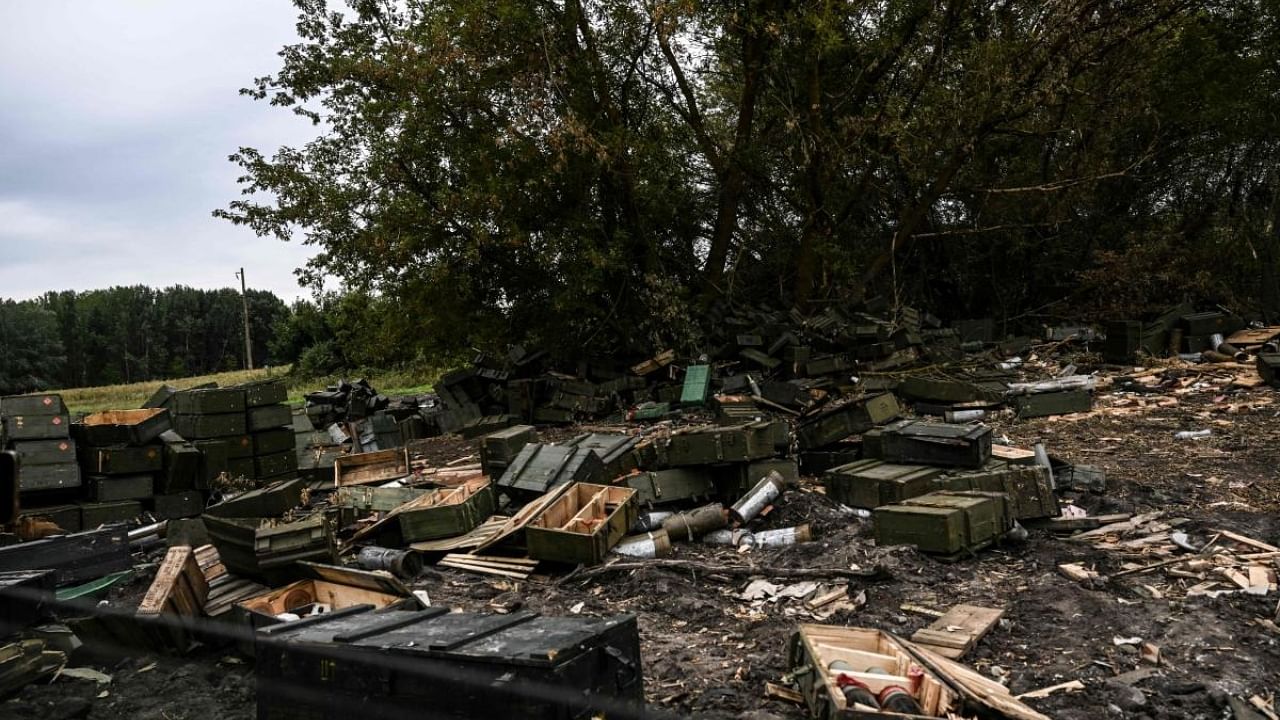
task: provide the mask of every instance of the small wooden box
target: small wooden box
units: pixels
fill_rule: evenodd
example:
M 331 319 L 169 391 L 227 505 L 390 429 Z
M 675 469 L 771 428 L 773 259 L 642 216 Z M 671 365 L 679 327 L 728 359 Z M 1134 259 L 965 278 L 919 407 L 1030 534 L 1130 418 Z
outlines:
M 109 411 L 86 415 L 79 427 L 85 444 L 102 446 L 119 444 L 134 445 L 143 445 L 152 441 L 171 428 L 172 423 L 168 411 L 164 409 L 141 409 Z
M 412 472 L 409 461 L 407 449 L 402 448 L 340 456 L 334 462 L 335 486 L 340 487 L 355 485 L 380 484 L 408 476 Z
M 526 528 L 526 540 L 530 558 L 564 563 L 593 565 L 603 561 L 609 551 L 635 523 L 637 515 L 635 496 L 637 491 L 631 488 L 578 483 L 569 488 L 555 501 L 531 521 Z
M 407 543 L 457 536 L 469 532 L 493 514 L 495 507 L 495 499 L 491 483 L 487 478 L 481 477 L 466 482 L 454 488 L 440 489 L 406 503 L 397 509 L 397 517 L 403 541 Z

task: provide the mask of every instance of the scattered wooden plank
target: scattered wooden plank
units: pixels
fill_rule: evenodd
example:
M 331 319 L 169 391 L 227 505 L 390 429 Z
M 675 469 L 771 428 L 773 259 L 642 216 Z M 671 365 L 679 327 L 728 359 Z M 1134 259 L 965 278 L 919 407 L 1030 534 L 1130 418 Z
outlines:
M 169 549 L 150 587 L 144 596 L 137 611 L 139 615 L 171 614 L 189 617 L 195 617 L 202 614 L 209 595 L 209 586 L 190 546 L 176 546 Z
M 1265 596 L 1270 590 L 1270 580 L 1268 570 L 1265 566 L 1259 565 L 1251 565 L 1247 567 L 1248 574 L 1247 577 L 1249 586 L 1246 590 L 1248 594 L 1252 595 Z
M 1273 704 L 1265 700 L 1258 695 L 1254 695 L 1249 698 L 1249 702 L 1252 706 L 1271 720 L 1280 720 L 1280 715 L 1277 715 L 1273 708 Z
M 1249 590 L 1251 585 L 1248 577 L 1232 568 L 1217 568 L 1217 573 L 1229 580 L 1236 585 L 1245 590 Z
M 911 639 L 913 643 L 925 646 L 932 651 L 949 659 L 959 659 L 970 650 L 997 624 L 1004 613 L 1004 609 L 990 608 L 975 605 L 961 604 L 953 607 L 929 626 L 916 632 Z
M 457 560 L 451 561 L 441 561 L 438 565 L 455 569 L 464 570 L 481 574 L 487 574 L 516 579 L 524 580 L 528 578 L 530 573 L 527 571 L 519 571 L 500 569 L 492 567 L 469 564 L 463 561 Z
M 1100 574 L 1095 571 L 1085 568 L 1081 563 L 1068 563 L 1058 565 L 1058 571 L 1065 577 L 1076 582 L 1088 582 L 1100 578 Z
M 1058 692 L 1066 692 L 1068 693 L 1080 691 L 1085 689 L 1085 684 L 1078 679 L 1061 683 L 1029 692 L 1016 696 L 1017 700 L 1034 699 L 1042 699 Z
M 840 599 L 847 597 L 847 587 L 842 586 L 817 596 L 811 599 L 805 603 L 807 609 L 811 610 L 815 610 Z
M 1125 522 L 1133 517 L 1130 513 L 1114 514 L 1071 518 L 1063 517 L 1051 519 L 1047 525 L 1052 532 L 1071 532 L 1097 529 L 1105 525 Z
M 1223 537 L 1238 543 L 1252 547 L 1263 552 L 1273 552 L 1280 553 L 1280 548 L 1228 530 L 1219 529 L 1214 531 Z
M 776 684 L 771 682 L 767 682 L 765 688 L 765 695 L 767 698 L 779 700 L 792 703 L 799 705 L 805 705 L 805 700 L 801 693 L 781 685 Z

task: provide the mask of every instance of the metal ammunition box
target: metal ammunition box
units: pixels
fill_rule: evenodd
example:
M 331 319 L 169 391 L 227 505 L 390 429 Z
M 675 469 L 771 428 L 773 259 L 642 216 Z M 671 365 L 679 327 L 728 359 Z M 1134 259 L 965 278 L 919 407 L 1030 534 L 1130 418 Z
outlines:
M 193 415 L 180 414 L 173 416 L 173 427 L 183 438 L 191 440 L 240 436 L 246 433 L 247 426 L 245 414 L 241 411 L 234 413 Z
M 96 502 L 104 503 L 128 500 L 140 500 L 149 498 L 153 496 L 155 482 L 153 476 L 148 474 L 115 476 L 93 475 L 89 476 L 87 484 L 90 498 Z
M 847 506 L 869 509 L 903 501 L 936 490 L 931 483 L 945 471 L 941 468 L 904 464 L 896 464 L 874 459 L 866 459 L 829 469 L 821 479 L 828 497 Z
M 79 464 L 73 463 L 34 465 L 28 466 L 23 464 L 19 469 L 19 488 L 21 492 L 80 487 L 82 483 Z
M 163 446 L 152 445 L 141 447 L 97 447 L 81 446 L 79 450 L 80 463 L 88 473 L 104 475 L 129 475 L 157 473 L 163 469 Z
M 497 492 L 506 494 L 514 500 L 523 502 L 543 494 L 554 487 L 571 482 L 589 482 L 601 478 L 604 470 L 603 463 L 595 452 L 587 448 L 541 444 L 526 444 L 497 482 Z
M 637 491 L 636 501 L 639 505 L 648 507 L 686 501 L 708 502 L 718 491 L 711 472 L 700 468 L 676 468 L 661 471 L 645 472 L 629 476 L 624 480 L 627 486 Z
M 280 428 L 255 432 L 252 436 L 253 454 L 257 456 L 267 455 L 285 452 L 295 452 L 296 435 L 291 428 Z
M 232 478 L 238 478 L 257 479 L 257 473 L 254 457 L 245 457 L 241 458 L 228 458 L 226 474 Z
M 643 677 L 635 616 L 548 618 L 524 611 L 503 615 L 449 613 L 445 607 L 418 611 L 390 610 L 374 613 L 364 606 L 261 629 L 256 647 L 258 717 L 264 720 L 349 720 L 354 706 L 370 717 L 407 717 L 426 714 L 440 718 L 522 718 L 528 720 L 576 720 L 615 715 L 617 705 L 633 705 L 637 716 L 643 712 Z M 294 687 L 324 687 L 324 692 L 294 693 Z
M 157 518 L 162 520 L 197 517 L 201 515 L 205 508 L 205 497 L 201 492 L 194 490 L 182 491 L 184 492 L 154 495 L 154 508 Z
M 336 560 L 335 548 L 329 524 L 323 515 L 317 514 L 293 521 L 258 518 L 225 518 L 206 512 L 202 517 L 211 538 L 226 568 L 232 573 L 260 580 L 270 585 L 279 584 L 296 579 L 296 564 L 301 561 L 332 563 Z
M 13 449 L 19 454 L 23 468 L 38 465 L 53 465 L 69 463 L 75 463 L 77 459 L 75 441 L 70 439 L 22 441 L 13 443 Z
M 1106 324 L 1106 338 L 1103 351 L 1104 358 L 1107 362 L 1121 364 L 1130 364 L 1135 361 L 1137 350 L 1141 347 L 1142 341 L 1143 327 L 1142 323 L 1135 321 L 1114 321 Z
M 396 515 L 402 542 L 409 543 L 463 535 L 469 532 L 492 515 L 497 507 L 492 485 L 488 480 L 480 479 L 456 487 L 439 489 L 399 507 Z
M 982 468 L 991 459 L 992 430 L 988 427 L 979 423 L 961 425 L 955 424 L 926 423 L 918 421 L 904 420 L 883 427 L 880 431 L 881 456 L 888 461 L 898 463 L 911 463 L 972 468 Z
M 1280 353 L 1259 353 L 1256 358 L 1256 368 L 1259 375 L 1265 383 L 1272 387 L 1280 387 Z
M 83 527 L 91 529 L 104 525 L 128 522 L 142 514 L 142 504 L 136 500 L 95 503 L 79 503 Z
M 1012 519 L 1009 514 L 1005 497 L 998 493 L 968 493 L 934 492 L 906 500 L 900 504 L 882 506 L 873 510 L 876 544 L 883 546 L 907 544 L 915 545 L 920 551 L 955 558 L 963 553 L 972 552 L 996 543 L 1012 528 Z
M 1057 517 L 1061 511 L 1048 470 L 1039 466 L 1011 465 L 998 461 L 991 461 L 983 469 L 952 471 L 936 479 L 933 484 L 936 489 L 955 491 L 982 491 L 1003 493 L 1007 496 L 1009 510 L 1014 519 L 1023 520 Z
M 799 468 L 801 473 L 806 476 L 819 476 L 835 467 L 848 464 L 862 458 L 862 444 L 858 442 L 848 442 L 828 446 L 822 449 L 804 451 L 798 454 Z
M 243 414 L 245 410 L 245 392 L 239 388 L 210 388 L 179 391 L 174 395 L 172 410 L 176 415 L 211 415 L 236 413 Z M 180 434 L 188 435 L 179 430 Z
M 290 473 L 296 473 L 298 466 L 298 459 L 296 454 L 292 449 L 271 455 L 257 456 L 253 459 L 254 471 L 252 477 L 261 479 L 274 478 Z
M 35 394 L 29 395 L 7 396 L 0 398 L 0 413 L 7 415 L 50 416 L 63 416 L 68 415 L 68 410 L 60 395 L 56 394 Z
M 802 420 L 796 428 L 796 436 L 800 450 L 811 450 L 835 443 L 851 436 L 863 433 L 875 426 L 888 422 L 898 417 L 901 411 L 894 394 L 884 393 L 849 403 Z
M 714 426 L 672 435 L 666 440 L 667 462 L 673 466 L 716 464 L 730 462 L 743 462 L 770 457 L 776 454 L 774 429 L 771 423 L 759 422 L 736 426 Z
M 286 405 L 277 404 L 249 408 L 246 413 L 246 425 L 249 432 L 257 432 L 275 428 L 289 428 L 292 424 L 292 414 L 290 408 Z
M 62 439 L 70 437 L 70 424 L 68 415 L 5 415 L 3 419 L 4 437 L 8 442 L 30 440 Z
M 481 465 L 484 472 L 492 477 L 498 477 L 510 464 L 523 447 L 536 439 L 536 429 L 529 425 L 515 425 L 489 434 L 481 438 L 480 445 Z
M 1019 418 L 1031 418 L 1085 412 L 1092 410 L 1093 394 L 1086 390 L 1074 390 L 1017 396 L 1010 400 Z
M 571 486 L 558 498 L 540 512 L 525 528 L 526 540 L 529 556 L 534 559 L 571 564 L 593 565 L 603 561 L 611 548 L 621 540 L 635 523 L 637 517 L 636 490 L 628 487 L 607 486 L 581 482 Z
M 278 380 L 268 380 L 249 383 L 241 386 L 244 394 L 244 400 L 246 407 L 251 408 L 286 403 L 288 398 L 287 384 L 283 379 Z

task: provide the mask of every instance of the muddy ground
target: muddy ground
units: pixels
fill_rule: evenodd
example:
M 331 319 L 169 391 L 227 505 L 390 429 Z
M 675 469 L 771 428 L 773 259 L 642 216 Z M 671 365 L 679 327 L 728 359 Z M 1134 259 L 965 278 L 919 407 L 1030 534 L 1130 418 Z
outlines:
M 1280 636 L 1255 623 L 1276 613 L 1277 595 L 1179 599 L 1193 582 L 1155 573 L 1118 579 L 1093 590 L 1064 578 L 1055 569 L 1062 562 L 1081 562 L 1105 574 L 1120 568 L 1121 559 L 1032 527 L 1026 543 L 996 548 L 948 565 L 906 548 L 875 548 L 869 522 L 847 512 L 808 484 L 786 494 L 764 526 L 810 522 L 815 542 L 741 555 L 732 550 L 679 543 L 673 556 L 715 565 L 752 563 L 761 568 L 884 568 L 883 579 L 849 581 L 852 595 L 865 590 L 866 606 L 829 617 L 825 622 L 881 628 L 906 637 L 933 620 L 903 605 L 943 609 L 960 601 L 1007 608 L 1003 621 L 964 659 L 985 675 L 1004 680 L 1015 694 L 1079 678 L 1086 689 L 1027 703 L 1054 718 L 1228 718 L 1227 696 L 1267 695 L 1280 685 Z M 641 633 L 647 699 L 653 708 L 679 716 L 714 718 L 802 718 L 804 708 L 764 697 L 765 684 L 787 673 L 785 645 L 798 622 L 812 622 L 796 600 L 753 604 L 738 597 L 750 578 L 706 572 L 652 567 L 631 571 L 551 576 L 515 583 L 443 568 L 428 570 L 419 583 L 437 604 L 472 611 L 525 607 L 548 614 L 638 614 Z M 1146 396 L 1103 393 L 1093 414 L 1028 421 L 997 417 L 991 423 L 1017 446 L 1043 440 L 1056 456 L 1105 468 L 1109 487 L 1104 495 L 1068 495 L 1091 513 L 1160 511 L 1189 519 L 1192 536 L 1223 528 L 1280 545 L 1280 433 L 1272 389 L 1191 388 L 1178 395 L 1162 388 L 1166 407 L 1129 408 Z M 0 706 L 0 718 L 175 720 L 216 717 L 226 720 L 255 717 L 253 664 L 230 649 L 205 647 L 186 657 L 133 656 L 96 665 L 114 678 L 108 686 L 76 679 L 30 686 Z M 1161 664 L 1150 677 L 1134 680 L 1126 674 L 1145 666 L 1131 647 L 1115 645 L 1113 638 L 1134 636 L 1160 646 Z M 454 459 L 466 447 L 445 439 L 435 450 L 441 460 Z M 1177 441 L 1175 430 L 1213 428 L 1207 440 Z M 120 605 L 145 588 L 145 578 L 115 596 Z M 1157 599 L 1142 584 L 1153 585 L 1164 597 Z

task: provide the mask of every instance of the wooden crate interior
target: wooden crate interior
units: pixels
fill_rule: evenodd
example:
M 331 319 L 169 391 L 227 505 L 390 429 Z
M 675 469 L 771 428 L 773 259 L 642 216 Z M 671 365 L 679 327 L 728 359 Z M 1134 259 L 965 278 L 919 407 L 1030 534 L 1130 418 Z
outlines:
M 817 625 L 803 625 L 809 650 L 821 668 L 825 669 L 834 661 L 843 660 L 856 669 L 876 669 L 890 673 L 856 671 L 843 673 L 856 678 L 878 694 L 885 686 L 895 685 L 910 688 L 909 672 L 912 666 L 918 666 L 911 656 L 886 635 L 878 630 Z M 926 670 L 916 698 L 927 715 L 941 717 L 955 704 L 956 699 L 952 691 Z M 845 708 L 845 699 L 836 682 L 836 673 L 825 673 L 826 685 L 836 707 Z
M 478 492 L 483 490 L 489 485 L 489 481 L 484 475 L 467 481 L 457 487 L 433 490 L 396 508 L 396 514 L 412 511 L 462 504 Z
M 400 596 L 362 588 L 316 580 L 300 580 L 284 587 L 242 601 L 240 605 L 247 610 L 273 616 L 292 611 L 314 603 L 330 605 L 330 610 L 339 610 L 361 604 L 371 604 L 380 609 L 401 600 Z
M 529 526 L 588 535 L 594 533 L 635 491 L 630 488 L 618 486 L 606 486 L 584 483 L 577 483 L 533 521 Z
M 138 409 L 134 410 L 115 410 L 96 413 L 85 416 L 82 423 L 87 426 L 103 426 L 116 425 L 127 426 L 139 424 L 167 411 L 163 409 Z
M 406 449 L 402 448 L 337 457 L 335 461 L 335 487 L 381 483 L 408 476 L 411 472 Z

